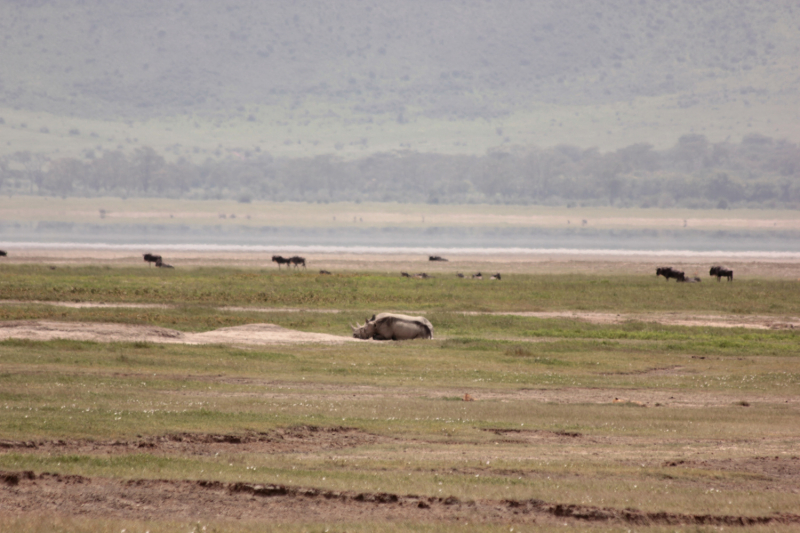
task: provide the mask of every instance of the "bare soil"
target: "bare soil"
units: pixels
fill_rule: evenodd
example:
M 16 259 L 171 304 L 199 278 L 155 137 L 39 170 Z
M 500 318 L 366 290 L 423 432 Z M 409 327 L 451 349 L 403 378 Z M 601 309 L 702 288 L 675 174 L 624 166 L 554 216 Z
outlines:
M 0 440 L 0 449 L 10 450 L 19 449 L 48 455 L 53 453 L 66 454 L 122 454 L 141 453 L 186 456 L 213 456 L 220 453 L 257 453 L 261 454 L 292 453 L 302 453 L 345 448 L 392 441 L 389 437 L 366 433 L 354 428 L 338 427 L 299 426 L 266 432 L 250 432 L 243 434 L 214 434 L 178 433 L 159 436 L 148 436 L 130 440 L 97 441 L 91 440 L 46 440 L 18 441 Z
M 199 333 L 187 333 L 167 328 L 152 326 L 82 322 L 61 322 L 41 320 L 0 321 L 0 339 L 18 338 L 45 341 L 43 340 L 63 339 L 100 342 L 143 342 L 193 344 L 244 344 L 255 345 L 313 343 L 335 344 L 360 341 L 351 337 L 295 331 L 272 324 L 251 324 L 225 328 Z
M 22 471 L 0 472 L 0 512 L 17 515 L 28 513 L 56 512 L 60 514 L 157 521 L 211 519 L 247 520 L 270 520 L 280 522 L 329 522 L 352 521 L 532 523 L 542 525 L 591 523 L 596 522 L 641 525 L 700 525 L 723 526 L 800 524 L 800 515 L 784 513 L 766 516 L 702 515 L 644 511 L 548 502 L 540 500 L 463 500 L 453 497 L 438 497 L 384 493 L 362 493 L 273 484 L 235 483 L 197 480 L 131 479 L 127 480 Z

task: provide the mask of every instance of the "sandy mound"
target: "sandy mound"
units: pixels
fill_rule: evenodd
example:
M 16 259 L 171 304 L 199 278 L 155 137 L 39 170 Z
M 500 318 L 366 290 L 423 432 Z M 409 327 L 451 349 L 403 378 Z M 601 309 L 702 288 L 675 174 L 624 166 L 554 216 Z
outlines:
M 288 329 L 272 324 L 252 324 L 226 328 L 200 333 L 185 333 L 175 330 L 153 326 L 132 325 L 108 323 L 62 322 L 39 320 L 0 322 L 0 339 L 16 338 L 20 339 L 43 340 L 64 339 L 99 342 L 142 342 L 196 344 L 247 344 L 256 345 L 310 343 L 322 343 L 335 344 L 347 342 L 360 342 L 356 339 L 327 334 L 302 332 Z

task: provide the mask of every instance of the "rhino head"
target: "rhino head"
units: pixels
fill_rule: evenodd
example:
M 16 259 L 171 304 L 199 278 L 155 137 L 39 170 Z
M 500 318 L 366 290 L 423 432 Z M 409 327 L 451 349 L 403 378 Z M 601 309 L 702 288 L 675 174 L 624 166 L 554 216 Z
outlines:
M 350 325 L 353 331 L 353 337 L 360 339 L 368 339 L 372 338 L 375 334 L 376 328 L 375 315 L 373 315 L 372 319 L 366 319 L 364 325 L 358 327 Z

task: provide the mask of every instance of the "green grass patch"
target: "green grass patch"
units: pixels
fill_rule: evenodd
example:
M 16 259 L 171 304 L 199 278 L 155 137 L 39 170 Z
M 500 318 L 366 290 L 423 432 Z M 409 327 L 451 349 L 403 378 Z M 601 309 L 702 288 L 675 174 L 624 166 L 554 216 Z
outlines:
M 796 289 L 796 282 L 787 280 L 751 280 L 733 285 L 709 283 L 698 286 L 667 284 L 648 276 L 611 276 L 603 283 L 593 283 L 589 275 L 505 275 L 502 283 L 478 284 L 448 277 L 409 281 L 400 277 L 371 273 L 346 273 L 333 276 L 320 276 L 312 272 L 279 272 L 275 270 L 243 270 L 219 268 L 180 269 L 173 271 L 151 268 L 121 268 L 71 267 L 52 270 L 44 266 L 4 265 L 0 269 L 0 290 L 6 299 L 29 301 L 67 301 L 111 303 L 162 304 L 186 306 L 235 306 L 345 309 L 373 313 L 377 308 L 417 311 L 507 311 L 583 310 L 623 312 L 685 311 L 742 314 L 792 315 L 800 312 L 800 303 L 784 296 Z M 159 313 L 154 309 L 142 309 L 140 313 Z

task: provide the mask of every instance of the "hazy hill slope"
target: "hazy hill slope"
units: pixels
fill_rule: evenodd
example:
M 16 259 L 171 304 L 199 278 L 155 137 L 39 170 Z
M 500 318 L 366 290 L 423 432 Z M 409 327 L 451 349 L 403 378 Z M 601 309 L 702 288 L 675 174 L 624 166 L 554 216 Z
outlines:
M 796 95 L 796 61 L 800 48 L 800 8 L 793 1 L 696 0 L 577 0 L 568 2 L 486 1 L 431 2 L 412 0 L 391 1 L 285 2 L 116 1 L 73 2 L 3 2 L 0 6 L 0 51 L 0 105 L 93 117 L 146 116 L 239 109 L 245 116 L 253 105 L 269 105 L 290 96 L 301 103 L 305 97 L 354 104 L 358 113 L 392 112 L 402 122 L 404 106 L 418 106 L 432 116 L 489 116 L 535 102 L 585 104 L 677 93 L 687 94 L 685 104 L 723 102 L 732 92 L 753 91 L 764 97 Z M 742 82 L 741 74 L 758 68 L 767 84 L 759 88 Z M 710 93 L 701 90 L 708 79 L 730 80 L 730 87 Z

